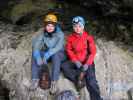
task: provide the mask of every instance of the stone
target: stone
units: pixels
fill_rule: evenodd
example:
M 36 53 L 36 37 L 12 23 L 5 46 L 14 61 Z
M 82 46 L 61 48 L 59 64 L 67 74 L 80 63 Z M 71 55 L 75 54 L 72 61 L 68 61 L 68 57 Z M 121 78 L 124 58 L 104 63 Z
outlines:
M 8 89 L 9 91 L 9 96 L 10 100 L 54 100 L 54 96 L 49 95 L 49 90 L 44 91 L 38 87 L 36 91 L 29 91 L 29 87 L 31 83 L 31 54 L 32 50 L 31 41 L 33 34 L 29 32 L 29 34 L 26 34 L 21 38 L 16 47 L 16 49 L 12 48 L 10 42 L 14 41 L 11 39 L 8 40 L 9 44 L 5 42 L 1 42 L 1 45 L 5 45 L 1 48 L 0 53 L 0 78 L 2 85 Z M 127 92 L 132 86 L 133 88 L 133 82 L 132 77 L 133 73 L 133 57 L 115 44 L 115 42 L 106 40 L 101 38 L 97 38 L 95 42 L 96 42 L 97 48 L 97 52 L 95 60 L 96 70 L 96 75 L 101 92 L 101 95 L 107 100 L 120 100 L 125 99 L 123 100 L 128 100 L 128 95 L 132 93 L 127 94 Z M 89 94 L 86 88 L 86 86 L 79 94 L 75 88 L 74 84 L 72 83 L 64 77 L 62 73 L 61 72 L 60 78 L 58 82 L 59 92 L 66 90 L 73 90 L 76 95 L 80 94 L 81 96 L 81 100 L 88 100 L 89 96 Z M 2 41 L 6 36 L 6 34 L 2 35 L 1 34 L 0 41 Z M 12 33 L 11 37 L 14 36 Z M 7 32 L 10 33 L 12 32 Z

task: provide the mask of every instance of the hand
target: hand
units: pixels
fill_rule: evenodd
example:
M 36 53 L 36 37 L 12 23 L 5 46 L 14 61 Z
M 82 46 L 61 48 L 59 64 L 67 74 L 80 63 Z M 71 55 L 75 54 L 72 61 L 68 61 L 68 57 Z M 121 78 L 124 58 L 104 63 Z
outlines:
M 43 64 L 47 64 L 47 61 L 44 57 L 43 60 Z
M 75 64 L 78 69 L 83 65 L 78 61 L 76 61 Z
M 51 55 L 50 54 L 49 52 L 45 52 L 44 55 L 44 59 L 47 60 L 49 59 Z
M 37 58 L 36 61 L 37 61 L 37 65 L 41 66 L 43 64 L 43 60 L 41 58 Z
M 83 71 L 87 71 L 89 66 L 88 64 L 84 64 L 83 67 Z

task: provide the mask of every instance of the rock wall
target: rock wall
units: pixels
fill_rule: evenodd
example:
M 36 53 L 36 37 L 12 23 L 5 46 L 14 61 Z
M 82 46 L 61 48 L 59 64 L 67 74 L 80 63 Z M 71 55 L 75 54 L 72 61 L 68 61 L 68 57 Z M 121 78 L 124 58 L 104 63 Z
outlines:
M 49 90 L 44 91 L 39 88 L 35 91 L 29 91 L 29 87 L 31 83 L 31 41 L 33 34 L 33 32 L 31 31 L 23 33 L 19 33 L 15 34 L 15 32 L 7 31 L 1 31 L 0 36 L 0 78 L 1 84 L 9 90 L 9 96 L 10 100 L 54 100 L 53 96 L 49 95 Z M 133 86 L 133 58 L 129 52 L 123 50 L 120 46 L 116 45 L 113 41 L 107 41 L 103 39 L 96 39 L 97 49 L 97 53 L 95 61 L 96 67 L 96 74 L 98 82 L 100 86 L 101 94 L 103 96 L 104 100 L 128 100 L 129 96 L 128 97 L 128 92 Z M 61 73 L 60 79 L 58 82 L 59 92 L 64 90 L 69 89 L 73 90 L 76 95 L 78 93 L 75 89 L 74 85 L 71 82 L 64 78 L 62 74 Z M 82 100 L 88 100 L 89 96 L 88 92 L 87 91 L 85 87 L 81 92 L 82 96 L 81 95 Z M 18 41 L 15 48 L 12 47 L 12 43 L 14 43 L 14 40 Z M 19 36 L 20 34 L 25 34 L 21 39 Z M 131 96 L 129 97 L 131 97 L 133 93 L 131 92 L 130 91 Z M 16 37 L 16 39 L 13 38 Z
M 1 16 L 6 19 L 10 20 L 11 22 L 15 24 L 16 23 L 20 20 L 23 19 L 21 20 L 25 20 L 29 22 L 30 22 L 39 16 L 45 15 L 48 11 L 50 9 L 54 8 L 55 6 L 55 1 L 53 0 L 9 0 L 11 1 L 7 0 L 6 1 L 4 0 L 5 1 L 2 0 L 5 5 L 1 11 L 0 16 Z

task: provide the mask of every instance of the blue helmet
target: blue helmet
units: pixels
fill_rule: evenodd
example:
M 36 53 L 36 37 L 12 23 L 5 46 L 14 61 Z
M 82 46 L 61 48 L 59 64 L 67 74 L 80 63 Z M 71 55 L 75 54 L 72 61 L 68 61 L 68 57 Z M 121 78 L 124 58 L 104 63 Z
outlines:
M 77 16 L 73 18 L 72 23 L 73 25 L 78 24 L 82 25 L 83 27 L 85 25 L 85 21 L 83 17 L 79 16 Z

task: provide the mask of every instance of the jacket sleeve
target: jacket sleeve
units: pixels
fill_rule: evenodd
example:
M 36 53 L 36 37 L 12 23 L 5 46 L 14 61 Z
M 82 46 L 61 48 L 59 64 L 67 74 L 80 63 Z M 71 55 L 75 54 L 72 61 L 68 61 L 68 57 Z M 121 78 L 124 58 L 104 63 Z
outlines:
M 59 38 L 56 44 L 53 48 L 50 48 L 48 52 L 51 54 L 49 55 L 53 55 L 54 54 L 63 48 L 64 44 L 64 33 L 62 32 L 61 31 L 59 35 L 58 33 L 58 38 Z
M 35 33 L 34 34 L 32 37 L 32 45 L 33 51 L 36 50 L 40 50 L 41 46 L 42 46 L 43 34 L 43 28 L 40 29 Z
M 72 62 L 78 61 L 78 59 L 77 59 L 75 54 L 74 53 L 72 46 L 72 42 L 69 36 L 68 35 L 66 46 L 66 51 L 68 56 Z
M 32 48 L 33 52 L 32 50 L 33 56 L 35 59 L 41 58 L 40 51 L 42 44 L 43 35 L 41 33 L 39 34 L 35 34 L 32 38 Z
M 89 49 L 88 47 L 90 54 L 91 55 L 89 55 L 87 60 L 86 63 L 87 64 L 91 65 L 93 63 L 95 55 L 96 55 L 96 47 L 94 42 L 94 38 L 92 36 L 88 36 L 88 38 L 87 38 Z
M 39 35 L 36 37 L 32 39 L 32 45 L 33 51 L 38 50 L 40 50 L 42 46 L 43 41 L 42 43 L 43 39 L 43 37 L 41 33 L 40 35 Z

